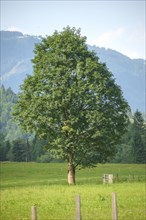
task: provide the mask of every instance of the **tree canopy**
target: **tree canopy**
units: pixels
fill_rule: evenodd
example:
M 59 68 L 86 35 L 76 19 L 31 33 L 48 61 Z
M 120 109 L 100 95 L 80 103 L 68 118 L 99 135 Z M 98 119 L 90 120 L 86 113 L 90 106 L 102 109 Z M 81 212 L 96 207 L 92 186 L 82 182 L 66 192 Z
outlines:
M 66 27 L 60 32 L 55 31 L 53 35 L 42 39 L 41 43 L 37 44 L 34 51 L 35 55 L 32 61 L 33 65 L 33 75 L 27 77 L 21 87 L 21 91 L 13 114 L 23 129 L 28 132 L 34 132 L 41 137 L 48 140 L 48 148 L 55 152 L 59 156 L 68 161 L 68 171 L 72 178 L 69 183 L 75 182 L 74 175 L 73 176 L 76 166 L 92 166 L 99 162 L 104 162 L 115 153 L 115 146 L 119 141 L 125 131 L 128 119 L 127 112 L 129 108 L 127 103 L 123 96 L 120 88 L 116 83 L 111 72 L 108 69 L 105 64 L 100 63 L 98 58 L 95 53 L 88 50 L 86 43 L 86 38 L 81 36 L 80 29 Z

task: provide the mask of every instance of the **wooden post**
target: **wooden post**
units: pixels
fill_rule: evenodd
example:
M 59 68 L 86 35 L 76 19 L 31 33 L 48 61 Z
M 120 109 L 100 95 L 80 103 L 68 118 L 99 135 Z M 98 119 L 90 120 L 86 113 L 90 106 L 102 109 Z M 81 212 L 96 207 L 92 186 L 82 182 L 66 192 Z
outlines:
M 37 220 L 37 207 L 36 206 L 32 206 L 31 211 L 31 220 Z
M 112 194 L 112 220 L 118 220 L 118 216 L 117 205 L 117 201 L 116 194 L 114 191 Z
M 76 196 L 76 220 L 81 220 L 81 209 L 80 196 L 78 196 L 80 195 Z

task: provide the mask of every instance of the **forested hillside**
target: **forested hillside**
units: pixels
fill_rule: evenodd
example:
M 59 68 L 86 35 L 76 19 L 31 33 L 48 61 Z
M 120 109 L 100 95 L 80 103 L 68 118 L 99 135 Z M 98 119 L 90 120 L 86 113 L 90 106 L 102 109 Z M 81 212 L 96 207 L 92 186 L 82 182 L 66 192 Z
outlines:
M 146 161 L 146 123 L 145 123 L 141 113 L 142 112 L 136 111 L 133 116 L 130 116 L 130 119 L 129 124 L 127 128 L 127 132 L 126 133 L 122 138 L 121 144 L 117 146 L 117 153 L 114 159 L 113 158 L 113 162 L 120 163 L 145 163 Z
M 0 106 L 1 119 L 0 126 L 0 160 L 3 161 L 9 160 L 10 161 L 34 161 L 39 160 L 39 157 L 45 153 L 45 149 L 42 147 L 45 145 L 45 141 L 41 141 L 33 134 L 26 134 L 22 132 L 16 123 L 13 119 L 12 113 L 13 107 L 17 100 L 17 95 L 10 89 L 12 88 L 5 89 L 3 85 L 0 89 L 0 95 L 1 99 Z
M 48 162 L 56 160 L 53 155 L 45 149 L 46 144 L 46 140 L 41 140 L 33 134 L 24 134 L 20 129 L 16 123 L 13 119 L 12 113 L 13 107 L 17 100 L 17 95 L 13 92 L 11 88 L 5 89 L 3 85 L 0 89 L 1 100 L 0 107 L 1 118 L 0 127 L 0 161 L 29 161 Z M 123 137 L 120 145 L 117 146 L 117 155 L 113 158 L 109 158 L 109 162 L 124 163 L 144 163 L 146 156 L 146 123 L 145 123 L 141 112 L 137 111 L 136 110 L 135 114 L 130 116 L 130 120 L 129 125 L 127 129 L 127 133 Z

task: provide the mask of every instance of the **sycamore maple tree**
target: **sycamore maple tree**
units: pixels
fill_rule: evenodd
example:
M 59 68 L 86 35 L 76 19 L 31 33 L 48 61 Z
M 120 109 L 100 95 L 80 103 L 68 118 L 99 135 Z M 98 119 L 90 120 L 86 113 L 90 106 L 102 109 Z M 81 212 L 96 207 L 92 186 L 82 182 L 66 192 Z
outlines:
M 60 32 L 55 31 L 53 35 L 42 39 L 42 42 L 36 45 L 34 51 L 35 55 L 32 61 L 33 65 L 33 75 L 27 77 L 21 87 L 21 91 L 14 111 L 15 118 L 26 132 L 34 132 L 41 137 L 48 139 L 48 148 L 55 151 L 56 154 L 67 161 L 68 167 L 68 184 L 75 184 L 75 170 L 78 165 L 83 166 L 92 166 L 98 163 L 106 162 L 107 159 L 115 153 L 115 146 L 119 141 L 121 136 L 125 131 L 128 119 L 127 114 L 128 105 L 123 96 L 120 87 L 116 84 L 112 74 L 107 68 L 105 64 L 100 63 L 98 58 L 95 53 L 88 50 L 86 43 L 86 37 L 82 37 L 79 29 L 67 27 Z

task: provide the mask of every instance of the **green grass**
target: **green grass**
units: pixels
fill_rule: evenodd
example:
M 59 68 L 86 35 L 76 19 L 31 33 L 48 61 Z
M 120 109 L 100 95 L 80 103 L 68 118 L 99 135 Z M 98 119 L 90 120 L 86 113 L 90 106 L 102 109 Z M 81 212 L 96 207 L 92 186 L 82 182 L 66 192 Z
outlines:
M 126 165 L 112 164 L 100 165 L 96 168 L 92 169 L 88 169 L 78 170 L 76 174 L 76 180 L 77 184 L 74 186 L 68 186 L 66 180 L 67 170 L 66 164 L 48 164 L 26 163 L 1 163 L 1 211 L 0 215 L 2 220 L 30 220 L 30 210 L 32 205 L 37 205 L 38 213 L 38 220 L 68 220 L 75 219 L 75 199 L 76 195 L 81 195 L 81 205 L 82 219 L 91 220 L 111 220 L 111 198 L 112 192 L 117 192 L 118 212 L 119 220 L 142 220 L 146 219 L 146 206 L 145 165 Z M 105 173 L 111 173 L 115 175 L 119 175 L 119 181 L 111 185 L 102 185 L 102 175 Z

